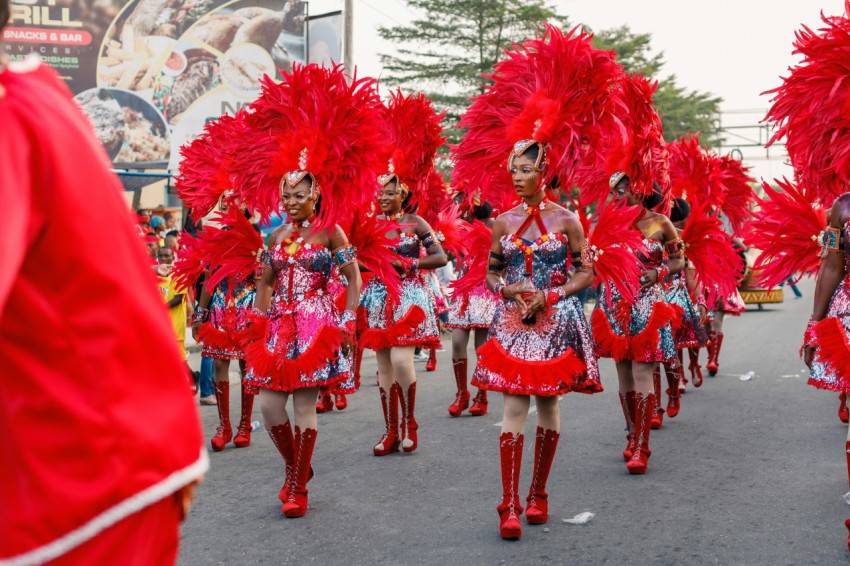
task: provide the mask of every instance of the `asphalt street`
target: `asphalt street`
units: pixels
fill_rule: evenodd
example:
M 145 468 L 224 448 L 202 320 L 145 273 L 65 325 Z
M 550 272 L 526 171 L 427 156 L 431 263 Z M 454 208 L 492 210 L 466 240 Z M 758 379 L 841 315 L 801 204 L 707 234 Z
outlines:
M 652 432 L 649 471 L 645 476 L 629 476 L 621 458 L 625 438 L 613 363 L 601 361 L 605 392 L 591 396 L 571 394 L 561 400 L 562 435 L 549 483 L 550 523 L 524 527 L 523 538 L 515 543 L 499 539 L 496 508 L 501 496 L 498 441 L 502 402 L 493 394 L 487 416 L 450 418 L 446 409 L 455 396 L 448 338 L 436 372 L 427 374 L 417 362 L 420 448 L 413 454 L 374 457 L 371 450 L 384 430 L 372 355 L 363 360 L 363 385 L 345 411 L 319 415 L 319 434 L 313 465 L 317 476 L 309 483 L 310 507 L 304 519 L 283 518 L 276 495 L 282 481 L 282 461 L 263 428 L 254 434 L 251 447 L 211 453 L 211 467 L 182 530 L 181 564 L 598 564 L 830 564 L 850 562 L 843 522 L 850 510 L 841 497 L 849 489 L 843 446 L 847 427 L 837 419 L 838 395 L 809 388 L 798 350 L 811 306 L 813 284 L 803 282 L 804 299 L 795 300 L 789 291 L 785 303 L 758 311 L 752 308 L 740 318 L 727 318 L 720 374 L 696 390 L 689 384 L 678 418 L 665 420 L 663 429 Z M 535 415 L 529 417 L 520 492 L 527 493 L 533 459 Z M 201 407 L 204 431 L 211 436 L 217 423 L 216 407 Z M 563 521 L 587 510 L 596 515 L 586 524 L 576 526 Z M 238 388 L 232 387 L 232 418 L 238 419 Z M 754 370 L 754 379 L 741 382 L 739 376 Z M 254 418 L 262 421 L 257 405 Z

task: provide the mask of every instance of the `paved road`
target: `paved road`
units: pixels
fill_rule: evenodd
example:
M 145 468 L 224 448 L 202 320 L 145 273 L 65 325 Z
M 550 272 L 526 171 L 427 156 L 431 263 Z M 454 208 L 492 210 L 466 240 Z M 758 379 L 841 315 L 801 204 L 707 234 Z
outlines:
M 652 435 L 653 454 L 647 476 L 628 476 L 620 456 L 624 437 L 613 365 L 606 360 L 601 366 L 606 391 L 595 396 L 568 395 L 561 401 L 562 436 L 549 485 L 551 522 L 544 526 L 525 526 L 521 542 L 501 541 L 495 508 L 500 498 L 498 440 L 501 400 L 494 394 L 488 416 L 451 419 L 446 412 L 454 391 L 449 352 L 440 354 L 438 372 L 425 373 L 421 363 L 417 415 L 420 425 L 420 450 L 410 455 L 372 456 L 371 449 L 383 431 L 377 389 L 368 378 L 345 411 L 321 415 L 308 515 L 298 520 L 281 517 L 276 496 L 282 477 L 280 458 L 265 433 L 255 434 L 252 447 L 211 454 L 212 466 L 184 528 L 180 564 L 376 564 L 505 563 L 830 564 L 848 561 L 843 521 L 850 513 L 841 496 L 848 488 L 843 449 L 846 429 L 836 418 L 837 396 L 805 386 L 806 372 L 796 353 L 810 308 L 812 284 L 803 283 L 806 298 L 728 320 L 720 374 L 684 396 L 681 414 Z M 521 492 L 527 491 L 533 454 L 533 441 L 526 442 Z M 205 430 L 210 434 L 217 421 L 215 407 L 201 407 Z M 596 514 L 588 524 L 576 526 L 561 521 L 586 510 Z M 375 374 L 374 357 L 364 360 L 363 376 Z M 744 383 L 738 377 L 751 369 L 757 376 Z M 525 430 L 533 432 L 533 417 Z

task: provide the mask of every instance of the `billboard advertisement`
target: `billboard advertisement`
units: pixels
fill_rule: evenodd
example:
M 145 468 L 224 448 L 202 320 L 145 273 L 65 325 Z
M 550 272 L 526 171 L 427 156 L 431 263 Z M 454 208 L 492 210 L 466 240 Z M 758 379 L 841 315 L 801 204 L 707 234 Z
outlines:
M 336 63 L 343 63 L 342 52 L 343 19 L 341 11 L 338 11 L 309 17 L 308 24 L 308 53 L 309 63 L 315 63 L 329 67 Z
M 176 167 L 180 145 L 198 135 L 207 119 L 230 113 L 253 100 L 259 93 L 258 79 L 265 74 L 278 77 L 277 68 L 288 69 L 293 61 L 306 62 L 306 2 L 269 0 L 41 0 L 12 0 L 12 17 L 3 34 L 3 47 L 11 59 L 21 59 L 34 52 L 59 72 L 94 125 L 97 135 L 116 167 Z

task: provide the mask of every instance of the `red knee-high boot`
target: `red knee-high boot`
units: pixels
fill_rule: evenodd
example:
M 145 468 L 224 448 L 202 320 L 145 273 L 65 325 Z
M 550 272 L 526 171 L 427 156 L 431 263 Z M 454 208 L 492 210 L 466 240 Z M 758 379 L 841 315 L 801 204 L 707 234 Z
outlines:
M 418 424 L 415 418 L 416 381 L 409 386 L 406 394 L 402 392 L 400 396 L 401 406 L 401 417 L 400 430 L 402 449 L 406 454 L 415 451 L 418 445 Z M 401 392 L 400 385 L 398 390 Z
M 700 364 L 699 363 L 699 356 L 700 348 L 688 348 L 689 356 L 689 369 L 694 387 L 700 387 L 703 383 L 703 377 Z
M 454 403 L 448 407 L 449 414 L 453 417 L 459 417 L 465 409 L 469 406 L 470 395 L 467 386 L 467 359 L 453 359 L 453 366 L 457 389 L 456 397 Z
M 646 394 L 635 392 L 634 417 L 634 424 L 635 428 L 634 437 L 634 444 L 631 459 L 625 464 L 630 474 L 643 474 L 647 472 L 648 460 L 651 454 L 650 445 L 649 441 L 650 437 L 652 414 L 652 408 L 655 402 L 654 393 Z
M 497 508 L 500 518 L 500 534 L 503 539 L 519 539 L 522 535 L 522 529 L 519 517 L 522 513 L 523 509 L 520 504 L 518 492 L 524 438 L 523 434 L 502 433 L 500 437 L 500 457 L 503 492 L 503 500 Z
M 709 335 L 709 341 L 707 345 L 708 359 L 706 366 L 710 376 L 714 376 L 718 373 L 719 365 L 718 361 L 719 355 L 719 342 L 720 344 L 722 334 L 711 331 Z
M 847 397 L 845 393 L 840 393 L 839 397 L 840 405 L 838 411 L 838 416 L 842 423 L 848 423 L 850 420 L 850 412 L 847 405 Z
M 316 405 L 316 413 L 324 413 L 329 412 L 333 410 L 333 403 L 331 399 L 330 388 L 325 386 L 319 387 L 319 392 L 318 399 Z
M 288 499 L 293 470 L 294 459 L 293 440 L 293 436 L 291 426 L 289 421 L 281 425 L 272 426 L 267 432 L 284 460 L 284 482 L 278 493 L 278 497 L 282 503 L 285 503 Z
M 222 451 L 227 443 L 232 439 L 232 428 L 229 413 L 230 385 L 228 381 L 214 381 L 214 389 L 220 421 L 215 434 L 211 439 L 211 446 L 214 451 Z
M 634 399 L 635 391 L 629 391 L 625 393 L 619 391 L 619 396 L 626 423 L 627 435 L 627 446 L 624 450 L 622 455 L 624 461 L 629 461 L 631 457 L 632 453 L 634 438 Z
M 675 369 L 668 363 L 664 365 L 665 376 L 668 384 L 666 392 L 668 397 L 667 409 L 666 410 L 667 414 L 671 419 L 677 416 L 680 410 L 680 396 L 678 388 L 679 376 L 677 369 Z
M 398 410 L 400 386 L 395 382 L 391 387 L 388 394 L 385 389 L 380 388 L 381 403 L 385 419 L 386 430 L 380 441 L 373 449 L 374 456 L 384 456 L 399 450 L 400 441 L 398 432 L 399 428 Z
M 240 448 L 250 446 L 252 429 L 251 422 L 251 418 L 255 394 L 249 392 L 243 384 L 241 390 L 241 415 L 240 422 L 233 440 L 235 447 Z
M 653 374 L 653 383 L 655 394 L 655 407 L 651 421 L 651 429 L 661 429 L 663 424 L 663 418 L 664 410 L 661 406 L 661 381 L 660 368 L 658 364 L 656 364 Z
M 303 431 L 296 425 L 294 436 L 294 461 L 292 477 L 290 484 L 291 487 L 286 501 L 282 507 L 281 512 L 289 518 L 305 516 L 308 506 L 308 496 L 307 483 L 312 471 L 311 462 L 317 435 L 317 430 L 308 428 Z
M 528 524 L 542 524 L 548 522 L 548 494 L 545 489 L 559 440 L 559 433 L 553 430 L 546 430 L 538 426 L 536 430 L 535 453 L 533 475 L 527 499 L 526 520 Z
M 436 347 L 431 347 L 430 349 L 429 358 L 426 364 L 425 368 L 427 372 L 432 372 L 436 370 L 437 360 L 436 351 Z
M 353 345 L 353 357 L 354 373 L 355 389 L 359 390 L 361 383 L 361 375 L 360 373 L 364 349 L 360 346 L 359 342 Z

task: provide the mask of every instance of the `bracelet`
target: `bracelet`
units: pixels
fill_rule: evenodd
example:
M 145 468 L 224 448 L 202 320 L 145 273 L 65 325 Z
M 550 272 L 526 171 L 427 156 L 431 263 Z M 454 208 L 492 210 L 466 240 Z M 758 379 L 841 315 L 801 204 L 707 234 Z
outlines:
M 252 307 L 249 312 L 252 316 L 262 318 L 267 318 L 268 316 L 268 312 L 266 311 L 262 311 L 256 307 Z
M 345 310 L 340 317 L 339 325 L 342 330 L 348 334 L 354 334 L 356 329 L 356 313 L 351 310 Z
M 200 323 L 206 322 L 209 318 L 209 311 L 210 310 L 198 307 L 193 316 L 193 323 L 202 322 Z
M 807 325 L 804 335 L 804 347 L 811 346 L 815 340 L 815 336 L 814 327 L 819 321 L 814 320 L 813 318 L 810 318 Z

